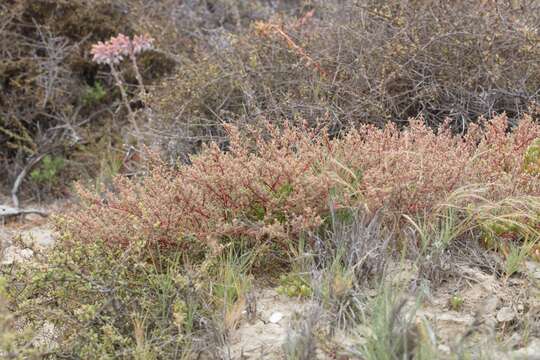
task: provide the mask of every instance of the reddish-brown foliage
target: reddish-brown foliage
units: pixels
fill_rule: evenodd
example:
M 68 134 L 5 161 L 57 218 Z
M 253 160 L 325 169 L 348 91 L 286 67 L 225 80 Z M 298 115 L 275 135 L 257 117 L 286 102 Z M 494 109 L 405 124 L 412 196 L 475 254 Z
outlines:
M 523 118 L 516 127 L 509 130 L 506 116 L 499 116 L 471 128 L 465 136 L 454 135 L 443 125 L 436 133 L 424 125 L 421 119 L 413 120 L 408 128 L 400 132 L 393 124 L 383 129 L 367 126 L 351 131 L 340 138 L 332 139 L 324 132 L 287 127 L 281 130 L 273 127 L 241 133 L 235 128 L 229 128 L 230 146 L 228 152 L 221 151 L 216 144 L 208 146 L 188 164 L 175 169 L 162 163 L 152 167 L 148 175 L 140 181 L 119 177 L 115 180 L 115 191 L 103 199 L 91 191 L 78 186 L 78 191 L 83 200 L 79 210 L 64 217 L 60 227 L 82 241 L 102 240 L 124 246 L 139 240 L 192 252 L 218 246 L 220 242 L 243 238 L 255 243 L 270 240 L 285 248 L 287 239 L 295 238 L 304 231 L 317 229 L 331 205 L 338 207 L 366 205 L 372 212 L 385 207 L 387 213 L 398 215 L 428 212 L 459 188 L 473 184 L 488 186 L 492 191 L 488 196 L 494 200 L 522 194 L 540 195 L 540 180 L 523 169 L 524 153 L 533 140 L 540 137 L 540 126 L 527 117 Z

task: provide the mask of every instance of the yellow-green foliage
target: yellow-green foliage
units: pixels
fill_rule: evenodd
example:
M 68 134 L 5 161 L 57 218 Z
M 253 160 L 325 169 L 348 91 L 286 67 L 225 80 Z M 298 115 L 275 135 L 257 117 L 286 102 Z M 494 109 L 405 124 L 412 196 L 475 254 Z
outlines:
M 204 316 L 203 305 L 204 297 L 200 291 L 204 272 L 200 272 L 195 268 L 189 273 L 181 269 L 180 258 L 161 256 L 152 260 L 140 255 L 140 244 L 134 244 L 129 251 L 108 251 L 100 241 L 83 245 L 63 238 L 60 245 L 47 254 L 47 258 L 34 262 L 16 265 L 14 269 L 6 275 L 9 286 L 5 289 L 11 309 L 38 330 L 46 321 L 53 324 L 57 330 L 56 346 L 49 350 L 52 354 L 82 358 L 116 358 L 120 357 L 152 359 L 157 358 L 180 358 L 189 354 L 192 338 L 184 335 L 201 329 L 195 321 L 196 317 Z M 8 336 L 8 332 L 0 334 L 0 338 Z M 8 343 L 18 343 L 8 339 Z
M 0 272 L 0 358 L 27 359 L 37 359 L 40 353 L 29 345 L 34 334 L 33 329 L 30 327 L 23 329 L 17 326 L 17 321 L 21 322 L 19 317 L 12 311 L 13 307 L 10 304 L 11 297 L 8 288 L 14 284 L 8 282 L 7 278 L 2 276 Z
M 100 82 L 96 82 L 93 86 L 87 86 L 87 87 L 83 96 L 83 103 L 88 106 L 97 104 L 103 100 L 106 97 L 107 93 L 103 87 Z
M 450 298 L 449 305 L 452 310 L 456 311 L 460 311 L 462 308 L 464 303 L 464 299 L 460 295 L 456 294 Z
M 487 247 L 499 250 L 507 256 L 512 252 L 521 251 L 522 246 L 527 249 L 526 255 L 531 255 L 535 258 L 540 260 L 540 248 L 538 245 L 540 238 L 540 201 L 538 196 L 522 196 L 518 197 L 508 197 L 499 201 L 490 201 L 485 199 L 469 214 L 480 230 L 482 239 Z
M 17 263 L 10 269 L 0 267 L 0 274 L 5 270 L 5 278 L 0 277 L 0 358 L 3 350 L 27 352 L 16 353 L 22 360 L 24 354 L 36 354 L 38 359 L 45 351 L 54 357 L 114 359 L 118 358 L 141 359 L 191 359 L 220 346 L 209 339 L 209 331 L 214 337 L 216 326 L 226 332 L 236 327 L 246 306 L 246 294 L 251 288 L 251 278 L 248 274 L 250 257 L 245 253 L 235 256 L 233 252 L 195 264 L 186 254 L 157 252 L 149 256 L 143 239 L 126 249 L 109 250 L 103 242 L 80 243 L 64 235 L 55 248 L 31 262 Z M 47 349 L 28 343 L 33 330 L 38 330 L 46 323 L 54 325 L 55 335 L 53 344 Z M 13 325 L 15 320 L 30 324 L 15 333 Z
M 12 327 L 12 323 L 13 317 L 10 313 L 7 306 L 6 291 L 6 279 L 0 276 L 0 355 L 4 352 L 13 350 L 7 347 L 9 346 L 13 346 L 16 342 L 17 335 L 14 328 Z
M 276 290 L 279 294 L 288 296 L 289 297 L 310 297 L 313 293 L 309 279 L 306 279 L 306 277 L 296 273 L 292 273 L 288 274 L 285 274 L 280 277 L 280 284 Z
M 530 145 L 525 153 L 524 160 L 524 167 L 527 172 L 533 175 L 537 175 L 540 174 L 540 137 L 534 141 Z

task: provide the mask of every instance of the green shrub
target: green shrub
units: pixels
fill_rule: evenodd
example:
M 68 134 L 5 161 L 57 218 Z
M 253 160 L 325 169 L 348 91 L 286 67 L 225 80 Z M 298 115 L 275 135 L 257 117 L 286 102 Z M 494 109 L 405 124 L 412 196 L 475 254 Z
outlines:
M 205 271 L 186 271 L 179 256 L 161 256 L 151 259 L 141 254 L 141 244 L 135 244 L 128 250 L 119 251 L 108 249 L 98 240 L 91 244 L 82 245 L 64 238 L 58 246 L 41 259 L 25 264 L 19 264 L 11 271 L 5 274 L 8 280 L 6 291 L 9 308 L 32 329 L 37 330 L 49 323 L 54 325 L 54 336 L 50 340 L 48 354 L 54 357 L 164 359 L 190 358 L 191 354 L 202 351 L 193 340 L 203 335 L 208 329 L 201 328 L 202 320 L 208 313 L 207 302 L 209 298 L 200 290 Z M 20 338 L 10 339 L 12 345 L 19 345 Z M 29 347 L 37 351 L 40 347 L 34 346 Z
M 83 103 L 87 106 L 91 106 L 97 104 L 103 100 L 106 97 L 107 93 L 103 87 L 100 82 L 96 82 L 93 86 L 87 86 L 86 91 L 83 96 Z
M 312 296 L 313 292 L 310 283 L 309 279 L 297 273 L 289 273 L 291 274 L 282 275 L 280 278 L 280 285 L 276 290 L 279 294 L 288 296 L 289 297 L 303 297 L 308 298 Z
M 35 182 L 49 185 L 56 185 L 59 179 L 61 172 L 64 167 L 64 159 L 57 156 L 53 156 L 47 155 L 43 157 L 43 158 L 38 168 L 34 170 L 30 174 L 30 179 Z

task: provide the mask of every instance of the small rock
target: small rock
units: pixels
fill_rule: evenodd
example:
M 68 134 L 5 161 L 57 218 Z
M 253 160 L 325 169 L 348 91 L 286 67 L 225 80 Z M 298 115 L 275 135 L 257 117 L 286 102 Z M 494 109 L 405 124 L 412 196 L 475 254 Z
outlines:
M 3 254 L 3 257 L 0 262 L 0 265 L 8 265 L 30 259 L 33 255 L 33 251 L 30 249 L 21 249 L 15 246 L 10 246 L 6 248 Z
M 519 333 L 515 332 L 507 339 L 505 343 L 507 347 L 512 348 L 516 348 L 519 344 L 523 343 L 523 336 Z
M 50 247 L 54 245 L 55 239 L 54 232 L 48 229 L 38 228 L 33 228 L 35 229 L 28 230 L 21 233 L 21 238 L 24 243 L 28 246 L 36 245 L 40 247 Z
M 445 312 L 437 315 L 436 317 L 437 321 L 451 322 L 458 323 L 470 323 L 474 322 L 474 318 L 471 316 L 466 314 L 462 315 L 456 312 L 452 311 L 448 312 Z
M 533 279 L 535 279 L 540 280 L 540 263 L 533 261 L 526 261 L 525 264 L 527 271 Z
M 540 360 L 540 339 L 533 339 L 527 347 L 514 351 L 510 353 L 510 358 L 516 360 Z
M 452 353 L 451 352 L 451 348 L 448 346 L 443 344 L 439 344 L 437 348 L 439 348 L 437 349 L 443 353 L 448 354 Z
M 34 346 L 46 349 L 50 351 L 54 349 L 58 346 L 54 339 L 58 335 L 58 331 L 54 324 L 48 321 L 45 321 L 42 327 L 36 331 L 35 338 L 31 341 Z
M 275 312 L 273 313 L 272 313 L 269 319 L 269 322 L 276 324 L 277 323 L 283 318 L 283 314 L 279 312 Z
M 514 320 L 516 316 L 515 312 L 512 308 L 507 306 L 500 309 L 497 313 L 497 320 L 500 322 L 510 322 Z
M 484 315 L 487 315 L 494 314 L 496 310 L 499 303 L 499 298 L 496 296 L 490 296 L 484 301 L 482 305 L 481 310 Z

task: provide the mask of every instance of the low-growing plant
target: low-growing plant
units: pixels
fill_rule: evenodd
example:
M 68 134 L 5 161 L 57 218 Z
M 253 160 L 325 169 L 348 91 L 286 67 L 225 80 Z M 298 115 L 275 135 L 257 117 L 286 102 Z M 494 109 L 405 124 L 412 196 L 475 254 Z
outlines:
M 212 313 L 209 297 L 202 287 L 207 275 L 201 268 L 187 268 L 180 255 L 148 257 L 140 243 L 134 244 L 128 249 L 109 250 L 102 241 L 97 240 L 90 244 L 82 244 L 64 237 L 60 244 L 43 258 L 24 264 L 18 264 L 10 271 L 4 274 L 8 280 L 6 291 L 8 307 L 17 318 L 28 324 L 24 331 L 37 330 L 45 325 L 54 327 L 46 354 L 50 357 L 105 358 L 137 358 L 141 359 L 174 358 L 191 358 L 194 354 L 207 351 L 205 342 L 211 350 L 210 334 L 213 330 L 201 324 L 212 324 L 203 320 Z M 30 345 L 28 349 L 41 350 L 35 345 Z M 18 345 L 19 337 L 12 344 Z
M 435 210 L 461 189 L 481 183 L 486 189 L 481 198 L 473 196 L 456 197 L 454 206 L 465 214 L 472 205 L 476 224 L 486 224 L 514 197 L 525 205 L 530 198 L 534 205 L 540 192 L 538 176 L 529 174 L 523 167 L 523 159 L 527 148 L 540 134 L 540 126 L 527 117 L 523 118 L 515 128 L 508 129 L 508 121 L 503 115 L 472 127 L 465 136 L 454 135 L 444 126 L 435 133 L 419 120 L 412 121 L 410 127 L 400 132 L 393 124 L 383 129 L 365 126 L 332 140 L 326 133 L 294 127 L 257 129 L 250 128 L 243 133 L 229 126 L 230 144 L 225 152 L 214 143 L 206 147 L 188 163 L 172 167 L 154 157 L 148 175 L 142 178 L 116 177 L 108 194 L 98 195 L 91 189 L 77 186 L 82 202 L 79 210 L 65 216 L 57 226 L 83 242 L 93 242 L 97 238 L 112 246 L 126 247 L 142 238 L 163 248 L 181 249 L 199 258 L 207 252 L 219 252 L 221 247 L 236 239 L 244 239 L 249 249 L 263 245 L 272 251 L 290 252 L 290 239 L 298 241 L 302 234 L 318 230 L 329 215 L 328 203 L 337 214 L 353 206 L 365 206 L 371 214 L 385 208 L 383 222 L 401 220 L 403 215 L 414 217 Z M 525 219 L 536 218 L 533 205 L 521 207 Z M 439 242 L 448 242 L 456 229 L 448 228 Z M 532 231 L 533 225 L 523 223 L 523 227 Z M 447 227 L 443 216 L 441 226 Z
M 92 86 L 88 86 L 83 96 L 83 102 L 85 105 L 90 106 L 95 105 L 99 103 L 107 96 L 107 92 L 104 88 L 100 82 L 96 81 L 96 83 Z
M 9 306 L 7 289 L 9 284 L 6 278 L 0 275 L 0 358 L 11 359 L 23 359 L 21 358 L 36 359 L 39 357 L 39 351 L 37 351 L 30 346 L 31 342 L 34 337 L 34 333 L 33 329 L 29 328 L 22 330 L 17 327 L 18 320 L 16 315 Z
M 464 303 L 464 299 L 458 294 L 454 294 L 450 299 L 449 304 L 451 309 L 455 311 L 460 311 L 462 308 Z
M 276 289 L 277 293 L 289 297 L 308 298 L 313 295 L 313 289 L 311 281 L 311 272 L 313 269 L 314 263 L 313 255 L 310 251 L 309 245 L 306 242 L 305 236 L 301 236 L 297 242 L 291 242 L 288 253 L 289 273 L 282 273 L 279 277 L 279 285 Z
M 291 273 L 282 275 L 279 280 L 279 285 L 276 289 L 277 294 L 285 295 L 292 298 L 297 297 L 308 298 L 312 296 L 313 292 L 310 282 L 309 278 L 298 273 Z
M 59 180 L 61 172 L 65 166 L 64 159 L 58 156 L 45 155 L 42 160 L 38 168 L 30 172 L 30 179 L 35 182 L 45 184 L 49 186 L 56 185 Z
M 527 254 L 540 260 L 540 255 L 538 245 L 538 240 L 540 237 L 540 220 L 539 216 L 540 212 L 540 203 L 537 196 L 521 196 L 519 197 L 509 197 L 500 201 L 493 202 L 484 200 L 473 210 L 473 216 L 480 229 L 482 240 L 485 246 L 489 248 L 498 250 L 507 256 L 512 252 L 515 255 L 525 249 Z

